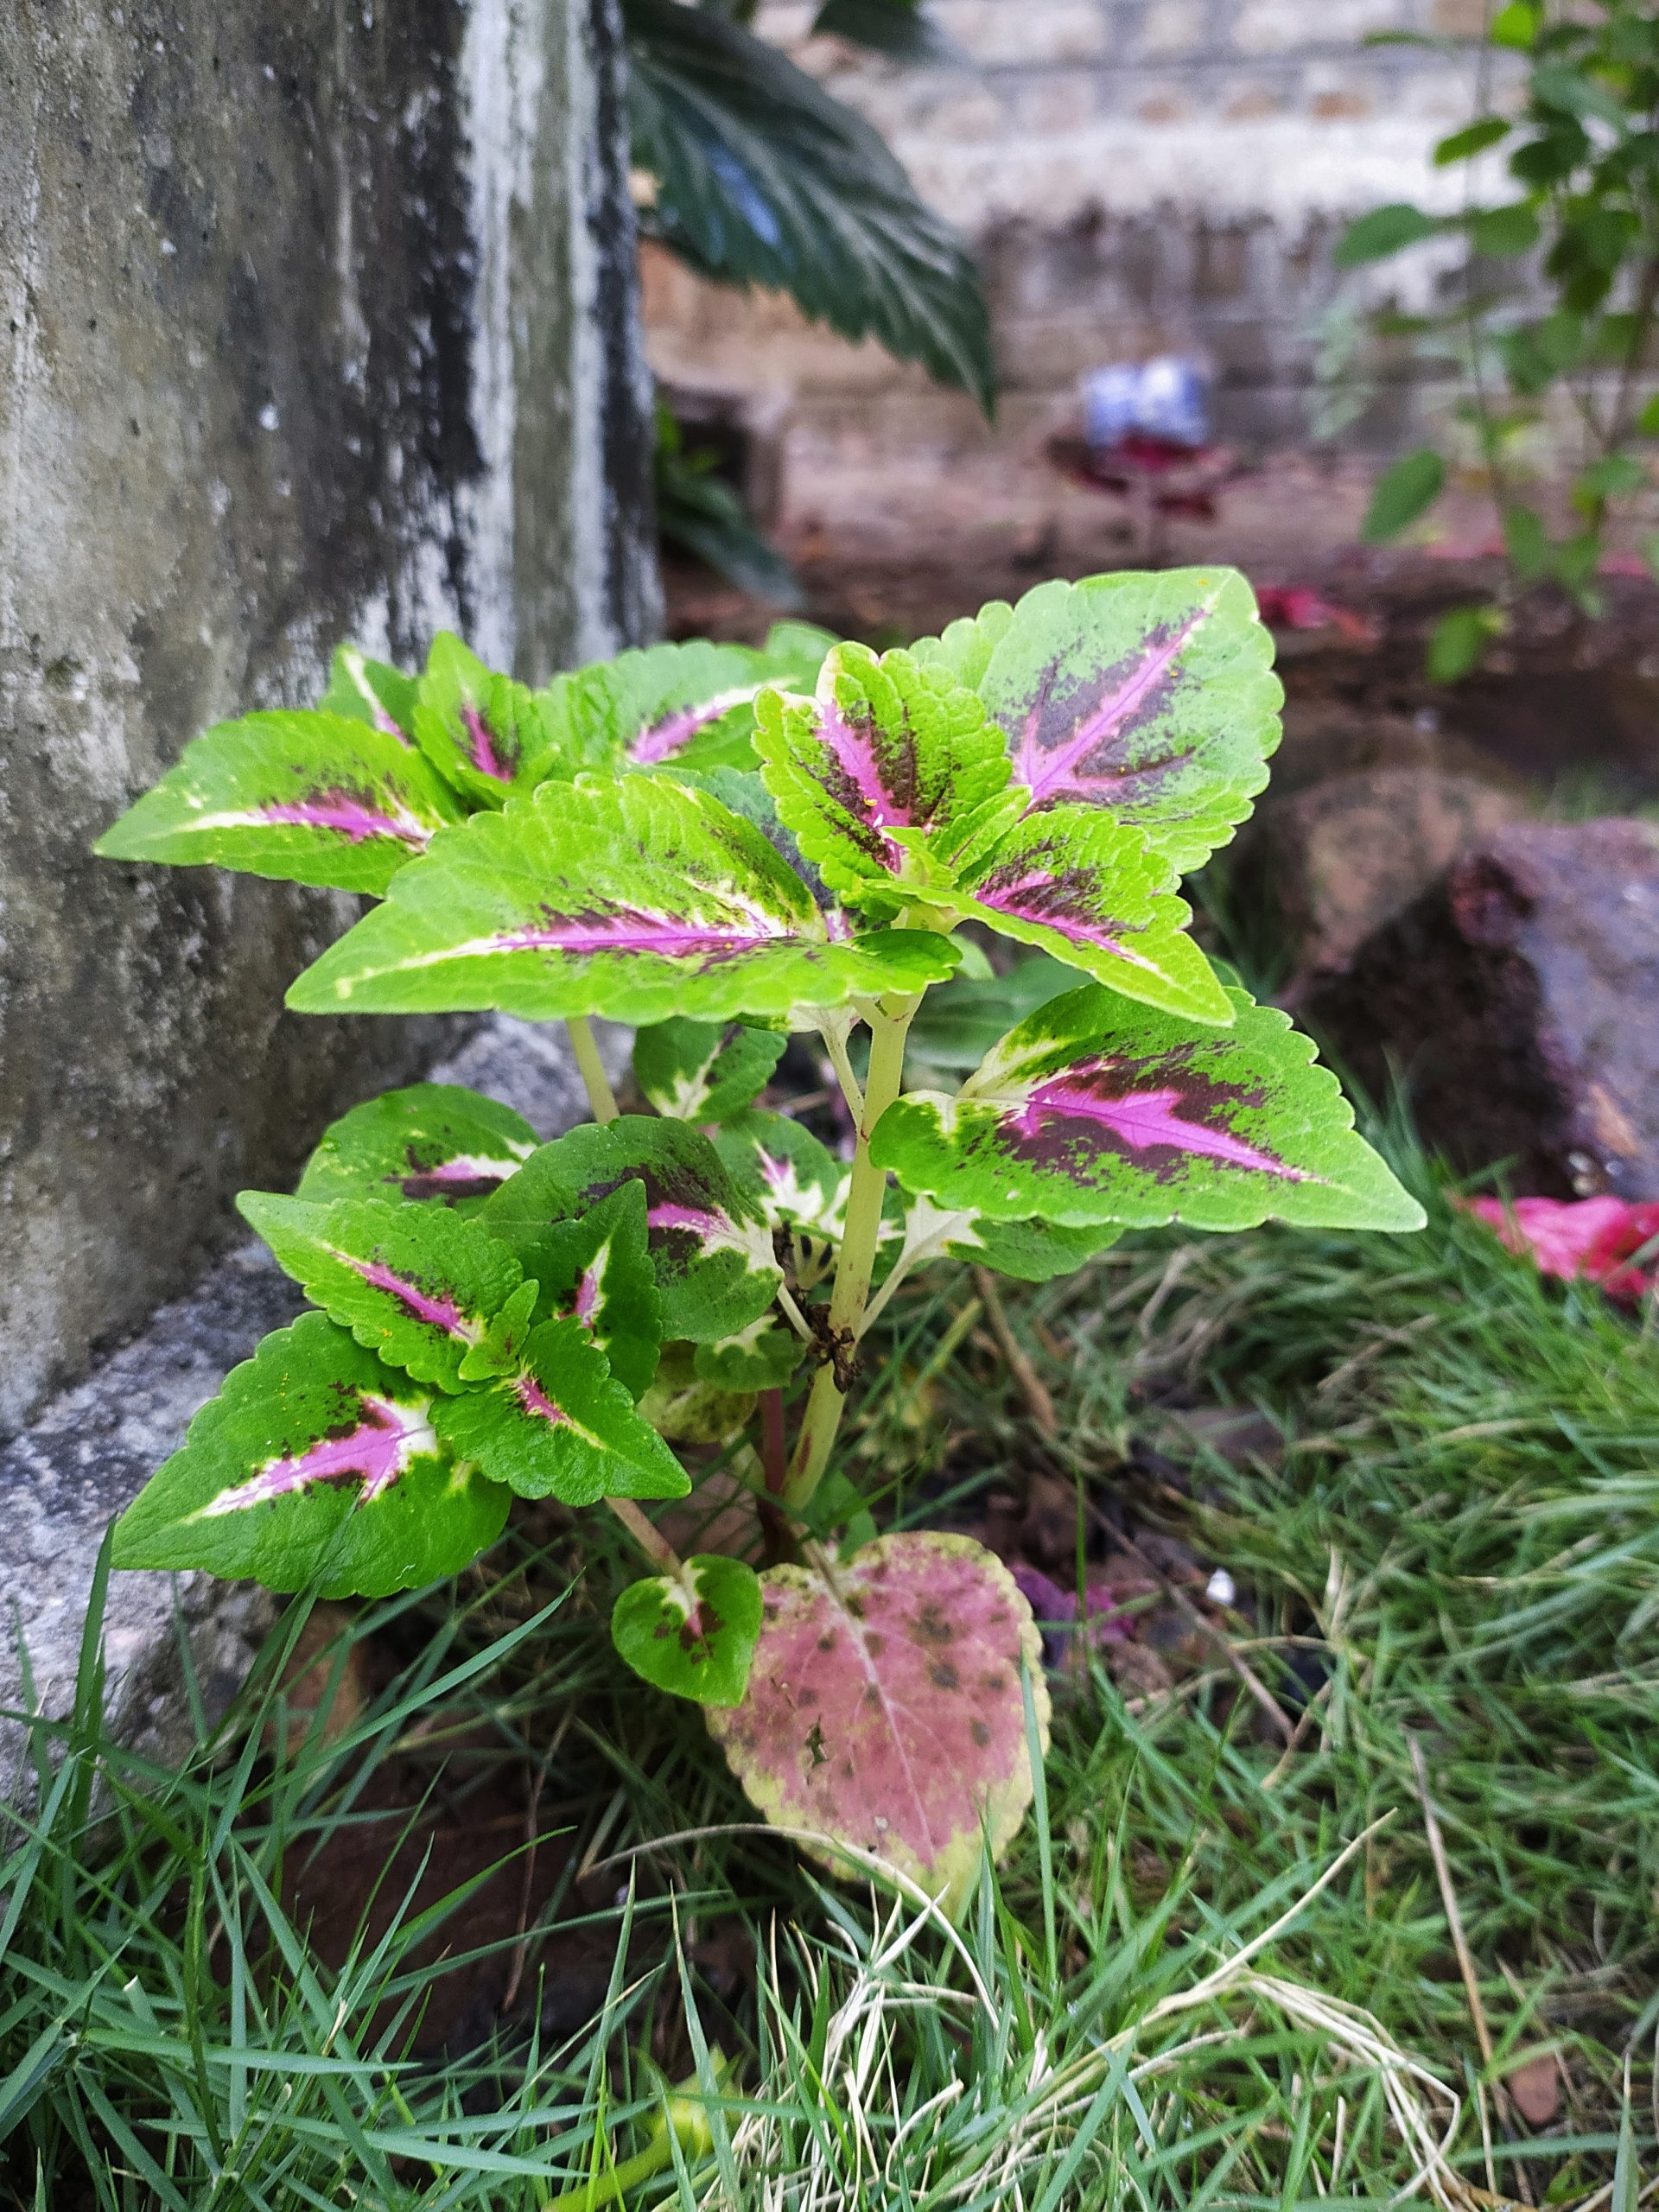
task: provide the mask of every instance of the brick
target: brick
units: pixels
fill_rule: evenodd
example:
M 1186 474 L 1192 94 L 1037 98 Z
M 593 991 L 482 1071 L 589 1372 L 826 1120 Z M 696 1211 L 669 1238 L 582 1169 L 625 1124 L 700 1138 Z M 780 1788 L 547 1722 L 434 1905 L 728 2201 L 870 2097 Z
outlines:
M 1032 0 L 934 0 L 933 14 L 942 30 L 977 61 L 1029 66 L 1106 60 L 1109 54 L 1108 28 L 1103 10 L 1091 0 L 1042 0 L 1042 4 L 1032 4 Z
M 1153 0 L 1141 18 L 1132 48 L 1136 56 L 1162 60 L 1173 55 L 1200 55 L 1205 51 L 1209 35 L 1209 15 L 1201 0 Z

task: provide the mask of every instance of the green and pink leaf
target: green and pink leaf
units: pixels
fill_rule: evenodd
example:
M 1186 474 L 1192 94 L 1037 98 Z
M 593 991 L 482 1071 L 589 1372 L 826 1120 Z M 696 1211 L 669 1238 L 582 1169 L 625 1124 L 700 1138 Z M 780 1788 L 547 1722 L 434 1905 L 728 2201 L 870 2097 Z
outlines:
M 960 878 L 957 911 L 1009 937 L 1047 951 L 1130 999 L 1203 1022 L 1226 1024 L 1233 1018 L 1225 993 L 1202 950 L 1186 931 L 1191 910 L 1173 891 L 1171 866 L 1139 830 L 1119 823 L 1096 809 L 1068 804 L 1033 814 L 1013 824 Z
M 437 830 L 461 819 L 465 808 L 431 767 L 396 734 L 359 718 L 309 711 L 274 711 L 217 725 L 187 747 L 180 762 L 97 841 L 93 849 L 102 857 L 181 864 L 212 864 L 269 877 L 382 896 L 399 870 L 423 853 Z
M 442 632 L 433 641 L 413 710 L 413 734 L 421 748 L 446 780 L 474 807 L 499 808 L 510 797 L 531 791 L 559 766 L 558 747 L 543 697 L 505 676 L 490 671 L 456 636 Z
M 486 1477 L 529 1498 L 554 1497 L 572 1506 L 590 1505 L 607 1495 L 662 1499 L 684 1495 L 691 1485 L 658 1433 L 637 1414 L 631 1393 L 609 1372 L 606 1358 L 581 1320 L 569 1317 L 541 1324 L 531 1333 L 521 1367 L 493 1382 L 435 1402 L 432 1418 L 437 1431 L 459 1459 L 477 1463 Z
M 512 1250 L 480 1224 L 442 1209 L 350 1199 L 327 1206 L 264 1193 L 244 1192 L 238 1208 L 309 1298 L 380 1357 L 448 1393 L 463 1389 L 462 1367 L 469 1353 L 484 1341 L 488 1324 L 521 1287 L 522 1271 Z
M 952 864 L 999 805 L 1010 779 L 1005 747 L 974 694 L 899 651 L 879 657 L 861 645 L 842 645 L 828 656 L 812 700 L 768 691 L 757 704 L 757 742 L 765 780 L 782 820 L 832 890 L 843 898 L 890 906 L 907 893 L 950 884 Z
M 500 814 L 483 813 L 436 841 L 425 863 L 402 874 L 385 906 L 372 912 L 296 982 L 288 1002 L 304 1012 L 498 1009 L 533 1020 L 603 1012 L 620 1020 L 656 1021 L 679 1011 L 700 1020 L 793 1014 L 798 1007 L 841 1004 L 856 995 L 915 990 L 951 971 L 957 954 L 925 932 L 835 933 L 810 893 L 759 829 L 703 791 L 652 776 L 550 785 Z
M 514 1109 L 461 1086 L 421 1083 L 383 1094 L 353 1109 L 327 1128 L 307 1165 L 296 1196 L 320 1205 L 353 1197 L 441 1204 L 458 1212 L 474 1212 L 517 1171 L 538 1145 L 536 1132 Z
M 617 1599 L 612 1614 L 612 1637 L 620 1654 L 642 1679 L 671 1694 L 707 1706 L 734 1706 L 743 1698 L 762 1618 L 762 1589 L 753 1570 L 740 1560 L 715 1554 L 689 1557 L 677 1574 L 648 1579 L 631 1584 Z
M 1116 574 L 1040 585 L 1012 608 L 997 602 L 913 649 L 918 658 L 973 689 L 1006 740 L 1008 766 L 1031 810 L 1071 804 L 1103 808 L 1116 820 L 1141 827 L 1178 872 L 1191 870 L 1230 838 L 1268 778 L 1265 761 L 1277 746 L 1282 688 L 1272 671 L 1272 638 L 1260 623 L 1249 583 L 1232 569 L 1196 569 L 1152 574 Z
M 314 1313 L 268 1338 L 192 1421 L 185 1446 L 166 1461 L 116 1525 L 114 1563 L 123 1568 L 202 1569 L 290 1592 L 317 1579 L 324 1596 L 381 1596 L 458 1572 L 501 1533 L 509 1493 L 455 1459 L 433 1428 L 433 1399 L 406 1375 L 386 1367 L 321 1314 Z
M 486 1209 L 483 1221 L 530 1265 L 550 1223 L 581 1219 L 620 1187 L 635 1180 L 643 1186 L 649 1249 L 661 1300 L 661 1331 L 665 1338 L 703 1343 L 721 1340 L 746 1328 L 770 1307 L 783 1274 L 772 1248 L 772 1230 L 754 1198 L 734 1182 L 709 1138 L 683 1122 L 626 1115 L 607 1124 L 582 1126 L 542 1148 Z
M 873 1138 L 872 1158 L 940 1207 L 1011 1222 L 1036 1217 L 1071 1227 L 1183 1222 L 1212 1230 L 1253 1227 L 1270 1216 L 1307 1225 L 1408 1230 L 1422 1226 L 1422 1211 L 1353 1128 L 1353 1115 L 1333 1076 L 1315 1064 L 1312 1042 L 1293 1031 L 1287 1017 L 1230 990 L 1236 1026 L 1223 1033 L 1131 1006 L 1114 993 L 1090 986 L 1052 1001 L 1006 1036 L 954 1098 L 930 1091 L 905 1094 L 884 1115 Z

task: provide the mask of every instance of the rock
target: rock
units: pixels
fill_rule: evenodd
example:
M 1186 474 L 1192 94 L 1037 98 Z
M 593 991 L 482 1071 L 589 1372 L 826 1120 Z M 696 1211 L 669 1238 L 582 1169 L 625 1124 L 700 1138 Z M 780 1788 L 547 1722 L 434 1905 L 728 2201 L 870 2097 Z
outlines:
M 1548 2126 L 1557 2118 L 1560 2105 L 1560 2084 L 1557 2063 L 1554 2056 L 1546 2055 L 1529 2060 L 1505 2075 L 1504 2084 L 1520 2115 L 1534 2129 Z
M 1608 1193 L 1631 1199 L 1659 1198 L 1659 825 L 1615 817 L 1573 824 L 1516 823 L 1465 854 L 1441 881 L 1364 942 L 1346 972 L 1309 994 L 1302 1011 L 1374 1097 L 1386 1095 L 1392 1065 L 1405 1071 L 1422 1138 L 1464 1170 L 1509 1160 L 1516 1192 L 1560 1198 Z
M 1522 813 L 1518 798 L 1478 777 L 1428 767 L 1384 766 L 1323 780 L 1267 806 L 1244 856 L 1246 870 L 1260 878 L 1280 911 L 1291 950 L 1294 980 L 1287 999 L 1300 999 L 1314 977 L 1344 969 L 1364 939 L 1419 897 L 1468 846 L 1490 837 Z

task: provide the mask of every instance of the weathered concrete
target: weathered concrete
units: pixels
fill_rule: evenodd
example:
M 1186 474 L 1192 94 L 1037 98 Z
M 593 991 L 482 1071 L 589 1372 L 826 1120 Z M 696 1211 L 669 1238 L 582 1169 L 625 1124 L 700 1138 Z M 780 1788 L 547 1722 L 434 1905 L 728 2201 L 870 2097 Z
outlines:
M 141 1333 L 56 1401 L 0 1453 L 0 1491 L 7 1512 L 6 1566 L 0 1585 L 0 1715 L 31 1709 L 57 1717 L 71 1708 L 87 1599 L 105 1529 L 183 1438 L 191 1416 L 268 1331 L 286 1325 L 306 1303 L 261 1245 L 245 1244 L 219 1259 L 188 1295 L 162 1308 Z M 184 1644 L 209 1719 L 222 1714 L 275 1614 L 274 1603 L 251 1584 L 225 1584 L 206 1575 L 124 1573 L 111 1576 L 104 1621 L 107 1721 L 120 1738 L 163 1762 L 179 1758 L 192 1741 L 192 1715 L 181 1689 Z M 486 1021 L 452 1059 L 432 1071 L 437 1080 L 463 1082 L 513 1105 L 546 1138 L 588 1116 L 582 1087 L 556 1031 L 501 1019 Z M 29 1781 L 22 1728 L 0 1718 L 0 1802 Z M 614 1078 L 626 1057 L 627 1033 L 601 1027 L 601 1050 Z
M 315 697 L 331 645 L 344 635 L 410 660 L 447 624 L 530 677 L 638 635 L 652 620 L 645 391 L 633 328 L 632 226 L 623 186 L 613 0 L 10 0 L 0 11 L 0 1434 L 225 1245 L 236 1187 L 282 1182 L 333 1110 L 429 1059 L 442 1034 L 419 1025 L 297 1019 L 280 1010 L 286 982 L 351 917 L 346 898 L 200 872 L 95 864 L 88 842 L 200 728 L 230 713 Z

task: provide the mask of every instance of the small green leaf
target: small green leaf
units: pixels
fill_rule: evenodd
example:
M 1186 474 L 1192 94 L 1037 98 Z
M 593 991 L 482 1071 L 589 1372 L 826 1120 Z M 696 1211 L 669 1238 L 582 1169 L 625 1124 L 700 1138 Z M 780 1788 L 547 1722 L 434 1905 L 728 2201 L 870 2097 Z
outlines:
M 382 1596 L 458 1572 L 501 1533 L 510 1493 L 455 1460 L 433 1428 L 434 1400 L 408 1376 L 386 1367 L 319 1313 L 266 1338 L 252 1358 L 232 1370 L 219 1393 L 193 1418 L 185 1445 L 167 1460 L 116 1525 L 113 1560 L 119 1568 L 205 1569 L 230 1579 L 250 1577 L 276 1591 L 298 1590 L 316 1577 L 322 1596 Z
M 1336 244 L 1332 258 L 1338 269 L 1348 269 L 1386 257 L 1439 233 L 1444 226 L 1441 220 L 1408 203 L 1392 203 L 1370 212 L 1352 224 Z
M 531 1333 L 518 1371 L 490 1384 L 434 1403 L 432 1422 L 459 1459 L 477 1463 L 488 1478 L 529 1498 L 553 1496 L 569 1505 L 589 1505 L 603 1497 L 671 1497 L 686 1494 L 690 1482 L 657 1431 L 637 1413 L 630 1392 L 609 1373 L 606 1360 L 579 1319 L 566 1318 L 541 1324 Z
M 349 1111 L 328 1128 L 308 1162 L 296 1195 L 319 1205 L 352 1197 L 443 1204 L 457 1212 L 474 1213 L 537 1147 L 537 1133 L 514 1109 L 461 1086 L 421 1083 L 384 1094 Z
M 541 1286 L 538 1319 L 570 1316 L 582 1324 L 616 1376 L 637 1400 L 649 1387 L 656 1372 L 662 1337 L 662 1305 L 648 1241 L 645 1185 L 631 1179 L 594 1200 L 588 1192 L 571 1195 L 572 1216 L 524 1232 L 522 1215 L 508 1224 L 499 1213 L 489 1226 L 512 1245 L 525 1269 Z
M 791 1230 L 837 1242 L 842 1232 L 851 1170 L 801 1123 L 779 1113 L 755 1109 L 735 1117 L 714 1135 L 715 1147 L 737 1186 L 751 1198 L 772 1230 Z
M 391 666 L 372 658 L 354 645 L 338 646 L 333 657 L 330 686 L 319 703 L 319 711 L 365 721 L 410 746 L 414 745 L 413 721 L 418 683 Z
M 499 1311 L 488 1317 L 478 1338 L 467 1351 L 457 1371 L 462 1382 L 495 1380 L 516 1372 L 523 1363 L 525 1348 L 542 1296 L 541 1285 L 533 1279 L 522 1282 Z
M 1502 520 L 1507 555 L 1517 575 L 1529 582 L 1538 581 L 1549 572 L 1552 556 L 1551 543 L 1545 525 L 1535 510 L 1522 504 L 1506 508 Z
M 1535 41 L 1541 22 L 1541 11 L 1535 0 L 1509 0 L 1509 3 L 1499 9 L 1490 23 L 1487 34 L 1489 42 L 1500 48 L 1523 51 L 1530 48 Z
M 1529 201 L 1522 200 L 1496 208 L 1476 211 L 1466 219 L 1471 245 L 1477 253 L 1497 257 L 1512 257 L 1529 252 L 1537 244 L 1541 232 L 1537 213 Z
M 1427 653 L 1426 670 L 1432 681 L 1447 683 L 1458 682 L 1478 668 L 1488 647 L 1504 626 L 1500 610 L 1490 606 L 1474 606 L 1450 610 L 1439 620 L 1432 634 Z
M 1646 404 L 1637 416 L 1635 427 L 1638 434 L 1645 437 L 1659 437 L 1659 393 L 1656 393 Z
M 414 717 L 415 738 L 442 775 L 475 806 L 499 808 L 510 796 L 533 789 L 556 766 L 558 747 L 542 700 L 520 683 L 489 670 L 457 637 L 444 632 L 435 638 L 419 686 Z
M 1435 167 L 1446 167 L 1471 159 L 1504 139 L 1512 127 L 1509 120 L 1495 116 L 1484 117 L 1441 139 L 1434 148 L 1433 158 Z
M 772 1248 L 772 1231 L 753 1194 L 735 1184 L 710 1140 L 683 1122 L 625 1115 L 605 1125 L 584 1125 L 542 1148 L 485 1211 L 484 1224 L 531 1262 L 552 1222 L 580 1220 L 620 1185 L 636 1180 L 644 1185 L 649 1245 L 662 1301 L 661 1330 L 667 1338 L 701 1342 L 719 1340 L 746 1328 L 769 1308 L 783 1275 Z
M 758 702 L 756 747 L 780 818 L 834 892 L 855 901 L 900 902 L 912 891 L 950 885 L 953 863 L 1009 785 L 1009 764 L 1003 740 L 975 694 L 901 651 L 879 657 L 861 645 L 842 645 L 828 655 L 812 700 L 769 691 Z
M 101 857 L 185 864 L 213 864 L 268 877 L 381 895 L 406 863 L 423 854 L 438 830 L 462 817 L 464 807 L 425 760 L 394 734 L 359 719 L 328 714 L 279 710 L 217 725 L 187 747 L 179 764 L 97 841 L 92 849 Z
M 309 1297 L 382 1358 L 447 1392 L 462 1389 L 461 1366 L 470 1351 L 485 1339 L 486 1325 L 519 1287 L 522 1272 L 512 1253 L 480 1223 L 441 1209 L 351 1199 L 324 1206 L 265 1193 L 243 1192 L 238 1208 Z
M 743 1698 L 762 1621 L 763 1603 L 760 1582 L 752 1568 L 738 1560 L 710 1554 L 688 1558 L 678 1573 L 637 1581 L 618 1596 L 612 1614 L 612 1635 L 616 1649 L 635 1672 L 654 1687 L 706 1706 L 735 1707 Z
M 633 1052 L 633 1071 L 642 1096 L 662 1116 L 701 1123 L 721 1123 L 747 1108 L 766 1085 L 788 1044 L 786 1035 L 728 1024 L 706 1024 L 676 1017 L 638 1029 Z
M 1595 118 L 1622 130 L 1626 125 L 1628 117 L 1617 99 L 1592 77 L 1563 64 L 1541 63 L 1533 69 L 1529 82 L 1529 95 L 1537 105 L 1555 109 L 1579 120 Z
M 1643 541 L 1642 552 L 1649 571 L 1656 582 L 1659 582 L 1659 530 L 1647 534 Z
M 1583 513 L 1590 512 L 1606 500 L 1627 498 L 1645 489 L 1649 480 L 1647 469 L 1631 454 L 1617 452 L 1605 455 L 1580 474 L 1572 490 L 1574 503 Z
M 1445 482 L 1445 465 L 1440 454 L 1426 448 L 1402 457 L 1388 470 L 1376 484 L 1360 535 L 1365 543 L 1380 543 L 1397 535 L 1424 513 L 1440 495 Z

